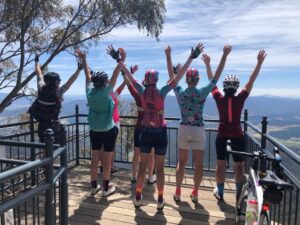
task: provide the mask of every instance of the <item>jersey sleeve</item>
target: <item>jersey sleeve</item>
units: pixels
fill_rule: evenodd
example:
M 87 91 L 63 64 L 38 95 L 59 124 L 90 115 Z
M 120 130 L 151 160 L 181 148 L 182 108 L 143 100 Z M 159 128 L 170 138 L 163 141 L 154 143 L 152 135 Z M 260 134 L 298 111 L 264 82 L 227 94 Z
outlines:
M 215 100 L 216 100 L 222 97 L 222 95 L 219 90 L 217 86 L 215 86 L 211 91 L 212 94 Z
M 249 95 L 249 91 L 248 93 L 244 88 L 238 95 L 238 99 L 243 102 L 246 100 Z
M 133 87 L 136 89 L 139 94 L 142 94 L 144 92 L 145 88 L 136 81 L 133 82 Z
M 172 82 L 162 87 L 160 91 L 160 95 L 163 97 L 165 97 L 168 93 L 169 92 L 173 89 L 175 88 L 176 84 L 175 80 L 172 81 Z
M 217 81 L 213 79 L 210 79 L 210 81 L 206 86 L 202 88 L 202 93 L 201 93 L 204 99 L 205 98 L 206 98 L 216 85 Z

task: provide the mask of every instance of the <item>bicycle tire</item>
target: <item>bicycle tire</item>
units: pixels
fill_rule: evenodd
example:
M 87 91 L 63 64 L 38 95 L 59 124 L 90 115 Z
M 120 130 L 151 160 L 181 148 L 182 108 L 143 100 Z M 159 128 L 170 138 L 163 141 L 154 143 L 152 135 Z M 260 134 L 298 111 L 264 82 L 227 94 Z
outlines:
M 246 173 L 243 177 L 243 185 L 242 190 L 239 197 L 238 197 L 235 209 L 235 223 L 236 225 L 245 224 L 245 216 L 246 212 L 247 202 L 248 193 L 247 186 L 245 186 L 248 182 L 249 177 Z
M 259 225 L 270 225 L 270 218 L 268 213 L 266 212 L 262 212 L 260 218 L 260 220 Z

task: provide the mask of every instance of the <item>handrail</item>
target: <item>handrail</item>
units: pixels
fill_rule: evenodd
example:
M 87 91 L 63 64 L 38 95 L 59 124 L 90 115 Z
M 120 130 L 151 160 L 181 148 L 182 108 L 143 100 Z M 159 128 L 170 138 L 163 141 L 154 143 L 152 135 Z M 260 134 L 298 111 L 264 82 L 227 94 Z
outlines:
M 26 172 L 28 172 L 40 167 L 42 167 L 51 163 L 53 163 L 52 162 L 51 158 L 46 158 L 42 160 L 39 160 L 39 159 L 14 168 L 10 170 L 5 171 L 0 173 L 0 184 L 4 182 L 6 180 L 18 175 L 23 174 Z
M 267 139 L 269 142 L 275 145 L 281 149 L 281 151 L 282 151 L 287 154 L 290 158 L 298 164 L 300 164 L 300 155 L 297 154 L 290 149 L 279 142 L 274 138 L 268 134 L 263 134 Z

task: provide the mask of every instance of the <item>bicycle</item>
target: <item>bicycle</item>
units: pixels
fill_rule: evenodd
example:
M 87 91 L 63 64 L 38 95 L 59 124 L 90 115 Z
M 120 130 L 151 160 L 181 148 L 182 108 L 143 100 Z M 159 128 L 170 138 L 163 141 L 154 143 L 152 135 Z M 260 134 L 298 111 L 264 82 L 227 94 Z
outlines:
M 228 154 L 234 154 L 246 157 L 250 157 L 252 159 L 249 174 L 245 174 L 243 178 L 243 185 L 241 190 L 238 194 L 235 212 L 236 224 L 241 224 L 244 216 L 245 222 L 246 225 L 270 225 L 270 204 L 278 204 L 281 202 L 283 195 L 282 191 L 291 191 L 294 187 L 290 184 L 282 180 L 284 175 L 283 170 L 280 165 L 282 159 L 277 148 L 273 148 L 274 158 L 269 157 L 261 150 L 251 153 L 232 151 L 231 146 L 231 141 L 228 139 L 226 150 Z M 270 164 L 271 163 L 274 171 L 268 169 Z

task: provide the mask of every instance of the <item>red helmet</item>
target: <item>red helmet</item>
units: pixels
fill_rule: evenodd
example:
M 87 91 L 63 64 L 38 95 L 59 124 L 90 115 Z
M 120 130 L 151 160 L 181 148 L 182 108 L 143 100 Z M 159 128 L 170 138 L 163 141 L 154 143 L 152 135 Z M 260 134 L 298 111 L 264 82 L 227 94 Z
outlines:
M 189 68 L 187 71 L 186 76 L 186 80 L 188 84 L 197 84 L 197 83 L 199 80 L 200 79 L 198 70 L 195 68 Z
M 143 84 L 147 86 L 148 85 L 156 85 L 156 84 L 158 80 L 158 76 L 159 72 L 153 69 L 148 69 L 145 74 L 145 77 L 143 81 Z

